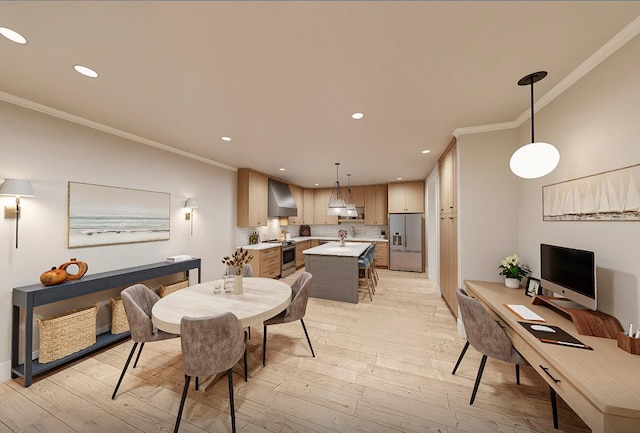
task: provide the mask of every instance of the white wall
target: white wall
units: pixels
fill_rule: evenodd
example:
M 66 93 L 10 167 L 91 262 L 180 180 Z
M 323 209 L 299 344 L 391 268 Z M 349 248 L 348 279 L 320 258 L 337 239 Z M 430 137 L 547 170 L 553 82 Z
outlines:
M 236 248 L 236 172 L 189 159 L 0 101 L 0 149 L 1 153 L 0 182 L 7 178 L 30 179 L 36 198 L 26 198 L 21 201 L 23 213 L 20 220 L 19 249 L 15 249 L 15 219 L 0 218 L 0 306 L 0 340 L 0 381 L 9 380 L 12 302 L 12 287 L 37 284 L 41 273 L 74 257 L 89 264 L 88 274 L 163 261 L 168 255 L 187 254 L 202 258 L 202 280 L 217 278 L 225 267 L 219 260 Z M 70 249 L 66 248 L 67 196 L 67 181 L 72 181 L 171 193 L 171 225 L 170 240 L 166 241 Z M 184 219 L 184 202 L 189 197 L 197 198 L 199 205 L 195 215 L 193 237 L 189 233 L 189 222 Z M 42 314 L 76 307 L 76 303 L 91 304 L 94 298 L 82 299 L 63 305 L 56 304 L 36 311 Z M 8 198 L 1 198 L 0 205 L 16 203 Z
M 459 283 L 466 279 L 472 279 L 490 281 L 501 281 L 498 266 L 503 258 L 518 251 L 518 178 L 509 170 L 509 159 L 515 148 L 516 130 L 503 130 L 484 133 L 461 135 L 457 142 L 458 166 L 458 245 L 460 277 Z
M 539 277 L 539 243 L 547 243 L 594 251 L 596 257 L 599 310 L 615 316 L 625 327 L 629 322 L 640 323 L 640 259 L 638 253 L 640 242 L 640 222 L 542 222 L 542 186 L 621 168 L 640 162 L 640 37 L 636 37 L 543 109 L 535 117 L 536 139 L 550 142 L 559 148 L 561 157 L 558 169 L 542 179 L 520 182 L 518 192 L 521 198 L 519 206 L 519 250 L 532 266 L 533 276 Z M 530 125 L 527 121 L 518 130 L 518 142 L 522 144 L 530 140 Z

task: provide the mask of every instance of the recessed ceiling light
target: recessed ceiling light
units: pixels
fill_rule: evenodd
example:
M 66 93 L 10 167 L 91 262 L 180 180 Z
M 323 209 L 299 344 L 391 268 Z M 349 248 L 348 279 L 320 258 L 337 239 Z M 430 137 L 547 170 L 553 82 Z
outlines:
M 222 136 L 221 138 L 222 140 L 227 142 L 231 141 L 231 138 L 227 136 Z
M 279 168 L 279 171 L 284 171 L 287 169 L 283 168 Z
M 430 150 L 422 150 L 421 154 L 422 153 L 423 154 L 427 154 L 431 152 Z
M 85 66 L 79 65 L 75 65 L 74 68 L 77 72 L 88 77 L 92 78 L 96 78 L 99 76 L 97 72 L 92 69 Z
M 25 44 L 27 43 L 26 38 L 25 38 L 20 34 L 11 29 L 4 27 L 0 27 L 0 34 L 10 40 L 16 43 L 21 44 Z
M 397 180 L 401 180 L 404 178 L 400 177 L 397 177 Z
M 351 117 L 354 119 L 359 120 L 363 118 L 364 116 L 364 114 L 360 112 L 355 112 L 357 113 L 353 113 Z
M 319 186 L 320 184 L 319 183 L 315 183 L 314 186 Z

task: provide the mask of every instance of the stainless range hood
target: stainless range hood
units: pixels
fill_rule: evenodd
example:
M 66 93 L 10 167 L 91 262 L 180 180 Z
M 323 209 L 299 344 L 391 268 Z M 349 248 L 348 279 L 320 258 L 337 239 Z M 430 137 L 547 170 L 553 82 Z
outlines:
M 288 185 L 271 179 L 268 179 L 268 217 L 297 216 L 297 209 L 295 201 L 291 193 Z

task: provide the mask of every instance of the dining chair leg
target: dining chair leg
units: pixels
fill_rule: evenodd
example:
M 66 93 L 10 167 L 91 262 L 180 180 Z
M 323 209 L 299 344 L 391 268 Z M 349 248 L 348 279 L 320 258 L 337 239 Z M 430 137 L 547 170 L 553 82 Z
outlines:
M 141 354 L 143 348 L 145 343 L 143 341 L 140 345 L 140 347 L 135 361 L 134 364 L 133 368 L 136 368 L 137 364 Z
M 267 327 L 265 324 L 263 327 L 263 357 L 262 362 L 263 366 L 265 366 L 266 360 L 266 352 L 267 332 Z
M 303 319 L 300 319 L 303 329 L 309 345 L 312 353 L 312 356 L 315 357 L 315 354 L 309 337 Z
M 119 379 L 112 395 L 112 400 L 115 399 L 117 392 L 125 374 L 129 364 L 132 358 L 138 344 L 136 341 L 133 346 L 129 355 L 126 362 Z
M 195 379 L 195 383 L 194 390 L 197 391 L 199 390 L 199 377 L 196 377 Z
M 520 366 L 519 364 L 515 364 L 516 372 L 516 382 L 519 386 L 520 384 Z
M 467 340 L 462 350 L 451 374 L 454 375 L 458 368 L 470 344 Z
M 189 376 L 185 374 L 185 382 L 184 386 L 181 400 L 175 426 L 174 429 L 174 433 L 178 432 L 182 414 L 187 394 L 190 381 L 190 376 Z
M 487 355 L 483 355 L 474 386 L 470 402 L 470 405 L 472 405 L 475 399 L 476 395 L 479 385 L 483 372 L 487 359 Z
M 235 433 L 236 431 L 235 413 L 234 404 L 234 393 L 233 388 L 232 369 L 228 369 L 227 372 L 229 387 L 230 412 L 231 416 L 232 426 L 232 432 Z
M 248 330 L 248 338 L 250 341 L 251 337 L 251 328 L 249 325 Z
M 558 418 L 557 403 L 556 394 L 555 390 L 550 386 L 550 392 L 552 408 L 553 424 L 555 429 L 559 429 Z

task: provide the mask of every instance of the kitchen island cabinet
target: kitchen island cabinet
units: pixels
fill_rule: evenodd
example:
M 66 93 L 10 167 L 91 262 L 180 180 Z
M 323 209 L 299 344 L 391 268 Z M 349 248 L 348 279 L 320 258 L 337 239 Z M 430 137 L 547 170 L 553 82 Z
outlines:
M 367 242 L 346 242 L 345 247 L 340 247 L 338 242 L 329 242 L 303 251 L 305 258 L 305 270 L 313 275 L 313 282 L 310 297 L 354 303 L 358 303 L 358 291 L 359 279 L 358 258 L 371 244 Z

